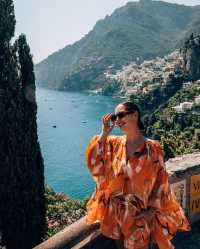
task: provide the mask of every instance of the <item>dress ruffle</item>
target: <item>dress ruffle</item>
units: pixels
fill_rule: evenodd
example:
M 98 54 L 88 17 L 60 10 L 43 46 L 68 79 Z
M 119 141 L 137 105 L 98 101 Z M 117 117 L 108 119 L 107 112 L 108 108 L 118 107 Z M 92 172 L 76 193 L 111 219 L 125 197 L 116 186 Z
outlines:
M 87 204 L 87 223 L 91 224 L 96 222 L 100 222 L 101 232 L 108 237 L 115 239 L 119 239 L 123 234 L 125 247 L 129 249 L 138 249 L 149 244 L 150 239 L 159 246 L 160 249 L 172 249 L 174 247 L 170 241 L 175 235 L 177 231 L 189 231 L 191 228 L 182 208 L 178 203 L 168 181 L 168 175 L 163 158 L 163 151 L 158 141 L 149 139 L 146 139 L 145 143 L 136 147 L 135 153 L 127 162 L 126 157 L 125 136 L 109 136 L 104 144 L 99 144 L 99 136 L 97 135 L 90 140 L 86 150 L 86 162 L 90 172 L 96 184 L 96 189 Z M 134 217 L 149 209 L 153 212 L 153 218 L 151 222 L 143 217 L 136 219 Z

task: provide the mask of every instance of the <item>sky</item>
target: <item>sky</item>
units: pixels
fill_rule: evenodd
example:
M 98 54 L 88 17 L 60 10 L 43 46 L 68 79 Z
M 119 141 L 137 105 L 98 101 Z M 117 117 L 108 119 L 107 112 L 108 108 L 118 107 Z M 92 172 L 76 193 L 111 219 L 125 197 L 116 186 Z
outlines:
M 22 33 L 26 34 L 27 39 L 30 46 L 33 57 L 34 63 L 38 63 L 52 53 L 61 49 L 67 45 L 71 44 L 80 39 L 91 30 L 99 19 L 103 19 L 106 15 L 110 15 L 115 9 L 124 5 L 131 0 L 56 0 L 14 0 L 16 20 L 17 20 L 15 37 Z M 169 0 L 166 2 L 189 5 L 200 5 L 200 0 Z

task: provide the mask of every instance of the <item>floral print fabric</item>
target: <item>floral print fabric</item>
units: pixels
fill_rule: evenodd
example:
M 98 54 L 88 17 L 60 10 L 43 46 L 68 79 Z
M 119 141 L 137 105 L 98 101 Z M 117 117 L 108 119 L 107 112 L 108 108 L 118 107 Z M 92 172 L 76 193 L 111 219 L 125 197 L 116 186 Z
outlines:
M 125 247 L 129 249 L 139 249 L 149 244 L 150 240 L 157 244 L 160 249 L 172 249 L 174 247 L 170 241 L 175 235 L 177 231 L 186 231 L 190 230 L 190 226 L 186 218 L 180 205 L 178 204 L 168 181 L 168 175 L 163 158 L 163 151 L 158 141 L 150 139 L 146 139 L 144 143 L 137 146 L 133 155 L 127 161 L 126 156 L 126 136 L 108 136 L 104 144 L 99 144 L 99 135 L 95 135 L 90 141 L 86 150 L 86 162 L 90 172 L 96 184 L 96 189 L 87 204 L 87 223 L 91 224 L 96 222 L 100 222 L 101 233 L 113 239 L 119 239 L 123 234 Z M 142 216 L 138 219 L 133 218 L 149 208 L 153 211 L 153 220 L 150 222 Z

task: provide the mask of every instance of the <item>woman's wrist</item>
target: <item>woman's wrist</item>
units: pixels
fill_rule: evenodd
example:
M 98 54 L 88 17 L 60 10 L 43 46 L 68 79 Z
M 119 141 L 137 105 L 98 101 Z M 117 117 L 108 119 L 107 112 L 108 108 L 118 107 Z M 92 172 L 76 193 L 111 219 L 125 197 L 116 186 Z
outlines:
M 99 138 L 99 142 L 102 143 L 104 143 L 106 140 L 109 134 L 109 133 L 102 131 L 100 134 Z

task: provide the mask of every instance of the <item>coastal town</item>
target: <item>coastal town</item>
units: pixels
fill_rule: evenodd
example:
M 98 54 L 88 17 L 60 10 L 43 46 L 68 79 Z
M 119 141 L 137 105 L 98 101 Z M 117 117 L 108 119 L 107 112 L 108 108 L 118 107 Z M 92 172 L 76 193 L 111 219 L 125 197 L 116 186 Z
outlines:
M 168 55 L 163 58 L 157 57 L 151 60 L 146 60 L 141 64 L 136 63 L 138 62 L 133 62 L 126 66 L 125 66 L 114 74 L 112 74 L 112 67 L 108 69 L 105 73 L 106 78 L 120 82 L 122 86 L 120 94 L 125 94 L 126 98 L 134 94 L 144 94 L 149 92 L 158 87 L 167 83 L 169 79 L 169 77 L 173 75 L 178 76 L 182 74 L 183 62 L 183 58 L 180 53 L 179 50 L 175 50 L 175 51 Z
M 179 50 L 175 50 L 175 51 L 171 53 L 163 58 L 157 57 L 153 60 L 145 61 L 141 64 L 134 62 L 130 63 L 128 66 L 124 66 L 121 70 L 119 70 L 114 74 L 112 74 L 112 67 L 109 68 L 105 74 L 106 78 L 114 80 L 120 83 L 121 85 L 120 95 L 128 99 L 131 95 L 146 94 L 150 93 L 153 90 L 160 87 L 165 85 L 169 81 L 171 76 L 176 77 L 180 77 L 183 73 L 183 65 L 184 63 L 183 58 Z M 192 100 L 183 102 L 176 106 L 172 107 L 173 110 L 178 113 L 182 113 L 188 110 L 191 110 L 195 105 L 200 107 L 200 95 L 198 95 Z M 193 81 L 183 82 L 183 88 L 194 83 Z M 200 80 L 195 81 L 199 85 L 198 89 L 200 89 Z

